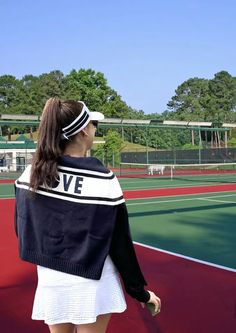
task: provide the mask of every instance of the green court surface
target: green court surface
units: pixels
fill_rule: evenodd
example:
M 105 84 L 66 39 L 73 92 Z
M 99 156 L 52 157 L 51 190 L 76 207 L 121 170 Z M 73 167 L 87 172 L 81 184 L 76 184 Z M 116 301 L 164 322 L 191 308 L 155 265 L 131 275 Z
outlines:
M 223 193 L 195 195 L 172 197 L 165 197 L 128 200 L 127 203 L 130 221 L 132 236 L 135 241 L 142 243 L 168 251 L 230 268 L 236 269 L 236 263 L 235 259 L 236 247 L 235 237 L 236 231 L 236 223 L 235 219 L 236 213 L 236 192 L 230 193 Z
M 14 191 L 14 185 L 13 183 L 9 184 L 4 183 L 0 183 L 0 198 L 11 198 L 15 196 Z
M 7 172 L 0 173 L 0 181 L 3 180 L 14 180 L 16 179 L 21 175 L 22 171 L 17 171 L 19 172 L 9 172 L 5 173 Z
M 181 176 L 174 178 L 171 181 L 170 177 L 151 177 L 129 178 L 120 178 L 119 181 L 123 190 L 129 190 L 150 189 L 160 188 L 179 187 L 185 187 L 202 186 L 213 185 L 226 184 L 230 183 L 231 184 L 236 182 L 236 174 L 227 175 L 223 175 L 208 175 L 207 176 L 203 175 Z

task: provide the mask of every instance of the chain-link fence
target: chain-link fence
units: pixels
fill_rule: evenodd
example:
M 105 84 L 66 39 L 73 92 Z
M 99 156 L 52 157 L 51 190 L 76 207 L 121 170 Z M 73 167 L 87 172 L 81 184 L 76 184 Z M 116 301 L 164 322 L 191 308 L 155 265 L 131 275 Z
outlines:
M 32 163 L 33 153 L 26 150 L 25 152 L 19 152 L 15 151 L 11 152 L 3 153 L 0 154 L 0 172 L 20 172 L 24 171 L 27 166 Z
M 135 152 L 127 152 L 121 153 L 121 162 L 126 163 L 130 163 L 165 164 L 188 164 L 217 163 L 225 163 L 236 162 L 236 148 L 210 148 L 208 149 L 191 149 L 185 150 L 181 149 L 177 150 L 163 150 L 157 151 Z

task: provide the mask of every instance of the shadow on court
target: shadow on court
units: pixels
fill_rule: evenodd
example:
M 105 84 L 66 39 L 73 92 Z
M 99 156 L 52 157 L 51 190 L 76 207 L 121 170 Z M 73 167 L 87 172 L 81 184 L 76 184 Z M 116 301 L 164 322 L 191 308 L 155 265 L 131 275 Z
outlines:
M 219 204 L 200 206 L 196 206 L 179 208 L 163 209 L 160 208 L 161 202 L 161 200 L 157 205 L 158 209 L 156 210 L 145 211 L 139 212 L 132 212 L 128 214 L 130 218 L 134 217 L 138 217 L 155 216 L 167 214 L 177 213 L 194 212 L 203 211 L 208 210 L 206 211 L 224 208 L 227 208 L 236 207 L 236 202 L 234 203 L 229 203 Z M 139 204 L 142 205 L 142 203 Z

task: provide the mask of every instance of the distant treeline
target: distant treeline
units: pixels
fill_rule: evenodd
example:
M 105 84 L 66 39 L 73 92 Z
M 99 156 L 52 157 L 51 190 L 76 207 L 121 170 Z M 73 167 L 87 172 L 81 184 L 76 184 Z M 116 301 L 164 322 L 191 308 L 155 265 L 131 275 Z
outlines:
M 219 125 L 224 122 L 236 121 L 236 77 L 231 76 L 228 72 L 222 71 L 215 74 L 213 79 L 209 80 L 200 78 L 191 78 L 181 84 L 176 90 L 174 95 L 168 105 L 169 110 L 172 111 L 170 115 L 180 120 L 188 120 L 209 121 L 217 123 Z
M 41 114 L 44 105 L 47 99 L 51 97 L 57 96 L 62 99 L 84 100 L 91 110 L 95 110 L 103 112 L 108 117 L 139 117 L 144 114 L 142 111 L 137 111 L 127 106 L 115 90 L 108 86 L 107 81 L 102 73 L 89 69 L 80 69 L 79 71 L 73 70 L 66 76 L 61 71 L 57 70 L 42 74 L 38 76 L 26 75 L 20 79 L 18 79 L 11 75 L 6 75 L 0 76 L 0 113 Z
M 81 69 L 77 71 L 73 69 L 68 75 L 64 75 L 61 71 L 57 70 L 42 74 L 38 76 L 30 75 L 26 75 L 19 79 L 11 75 L 6 75 L 0 76 L 0 113 L 13 114 L 41 114 L 44 105 L 47 99 L 54 96 L 64 99 L 84 100 L 91 110 L 96 110 L 104 113 L 106 117 L 140 119 L 155 119 L 162 120 L 167 119 L 184 120 L 211 121 L 218 126 L 223 122 L 236 122 L 236 77 L 231 76 L 228 72 L 222 71 L 215 74 L 213 79 L 191 78 L 184 82 L 177 88 L 173 97 L 171 97 L 166 109 L 161 113 L 145 114 L 143 110 L 137 110 L 126 104 L 118 93 L 108 85 L 107 81 L 103 73 L 95 71 L 91 69 Z M 142 131 L 138 129 L 133 130 L 125 129 L 124 137 L 128 140 L 146 145 L 147 141 L 149 146 L 157 148 L 164 148 L 180 146 L 190 142 L 190 134 L 187 130 L 185 134 L 171 131 L 155 130 Z M 3 134 L 6 134 L 7 129 L 3 127 Z M 15 127 L 15 132 L 19 131 L 19 128 Z

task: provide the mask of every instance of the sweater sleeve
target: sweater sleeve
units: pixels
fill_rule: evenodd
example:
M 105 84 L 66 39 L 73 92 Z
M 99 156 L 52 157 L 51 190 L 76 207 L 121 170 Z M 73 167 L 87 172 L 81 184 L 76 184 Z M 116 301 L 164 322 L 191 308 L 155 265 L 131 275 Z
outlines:
M 145 303 L 149 301 L 150 297 L 149 293 L 143 288 L 147 284 L 141 271 L 135 252 L 130 232 L 127 209 L 125 203 L 124 203 L 117 206 L 117 214 L 112 239 L 110 251 L 110 255 L 122 278 L 126 292 L 131 296 L 141 302 Z

